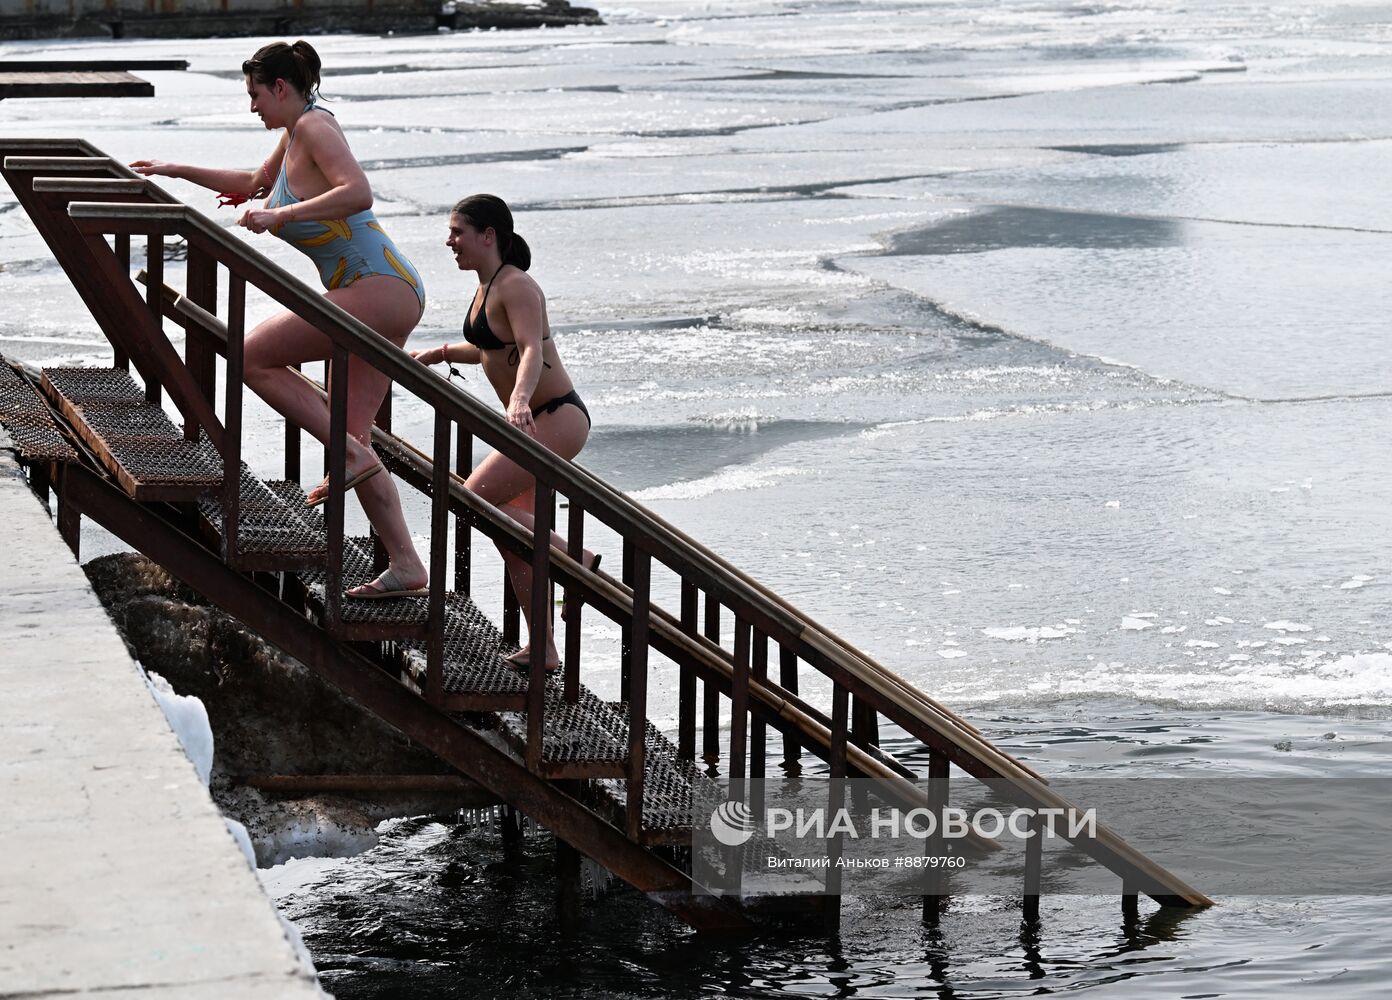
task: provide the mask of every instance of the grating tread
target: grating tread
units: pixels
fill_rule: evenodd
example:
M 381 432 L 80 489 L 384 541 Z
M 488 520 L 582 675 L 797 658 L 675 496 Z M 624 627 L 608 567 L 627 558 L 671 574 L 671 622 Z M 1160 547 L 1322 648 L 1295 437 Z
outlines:
M 621 715 L 587 689 L 582 688 L 577 702 L 569 703 L 565 699 L 558 672 L 548 677 L 544 711 L 542 761 L 543 766 L 579 765 L 621 761 L 627 758 L 628 725 L 626 715 Z M 517 744 L 525 745 L 527 733 L 527 715 L 520 712 L 499 712 L 500 729 Z
M 650 722 L 646 721 L 645 742 L 642 827 L 646 832 L 659 835 L 687 834 L 692 829 L 694 790 L 700 787 L 703 799 L 710 800 L 719 794 L 718 787 L 695 762 L 680 759 L 675 745 Z M 596 789 L 612 809 L 622 812 L 626 805 L 626 782 L 622 779 L 598 779 Z M 626 719 L 629 711 L 627 703 L 610 703 L 615 714 Z
M 96 441 L 131 479 L 141 486 L 170 486 L 211 489 L 222 484 L 222 460 L 205 436 L 189 442 L 159 406 L 146 401 L 141 389 L 124 370 L 100 368 L 55 368 L 43 370 L 46 383 L 62 398 Z
M 275 489 L 278 484 L 263 482 L 251 474 L 244 463 L 241 468 L 238 531 L 238 551 L 247 554 L 280 554 L 299 557 L 324 556 L 327 546 L 321 518 L 308 516 L 315 513 L 303 507 L 303 493 L 298 503 L 288 491 Z M 223 508 L 220 494 L 209 494 L 199 499 L 200 512 L 219 536 L 224 532 Z
M 526 677 L 506 663 L 503 657 L 517 650 L 516 645 L 505 642 L 499 629 L 483 614 L 466 594 L 448 593 L 446 597 L 444 667 L 444 689 L 446 693 L 497 694 L 525 694 L 528 685 Z M 426 670 L 426 642 L 412 639 L 402 644 L 407 667 L 416 677 L 424 678 Z
M 428 618 L 428 597 L 405 597 L 386 600 L 355 600 L 345 597 L 340 606 L 341 622 L 346 625 L 404 625 L 424 623 Z M 375 579 L 371 539 L 367 537 L 345 537 L 342 566 L 342 585 L 345 591 Z M 326 599 L 325 588 L 328 570 L 315 568 L 300 572 L 299 577 L 310 596 L 322 607 Z M 281 483 L 276 487 L 290 496 L 297 496 L 303 519 L 317 531 L 324 532 L 323 514 L 319 509 L 303 507 L 305 493 L 295 484 Z
M 141 403 L 145 402 L 144 392 L 124 370 L 104 368 L 45 368 L 44 377 L 55 390 L 70 400 L 85 402 L 126 402 Z
M 63 436 L 53 421 L 50 409 L 31 384 L 0 355 L 0 422 L 10 434 L 22 457 L 29 460 L 77 461 L 77 453 Z

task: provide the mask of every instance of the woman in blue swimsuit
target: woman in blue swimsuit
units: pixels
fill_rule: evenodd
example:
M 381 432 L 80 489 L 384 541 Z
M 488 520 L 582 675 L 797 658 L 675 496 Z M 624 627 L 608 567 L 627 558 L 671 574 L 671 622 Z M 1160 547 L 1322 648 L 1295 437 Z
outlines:
M 228 170 L 142 160 L 130 165 L 140 173 L 181 178 L 241 200 L 270 193 L 263 207 L 248 208 L 237 222 L 254 233 L 270 232 L 308 255 L 315 264 L 330 300 L 400 348 L 419 321 L 425 302 L 422 278 L 389 239 L 371 211 L 374 196 L 333 115 L 316 104 L 320 75 L 320 57 L 306 41 L 267 44 L 242 66 L 251 108 L 268 130 L 283 129 L 275 151 L 258 170 Z M 390 567 L 376 580 L 347 592 L 352 597 L 388 597 L 424 593 L 428 573 L 413 545 L 391 476 L 376 476 L 383 468 L 370 445 L 371 426 L 390 383 L 386 376 L 354 356 L 349 361 L 347 469 L 349 488 L 356 488 L 363 507 L 390 555 Z M 325 401 L 288 366 L 330 356 L 330 340 L 311 324 L 287 310 L 259 324 L 245 339 L 245 383 L 287 418 L 327 444 L 329 436 L 329 412 Z M 310 504 L 322 502 L 328 489 L 325 482 L 311 492 Z
M 572 460 L 585 445 L 591 425 L 588 410 L 575 390 L 551 338 L 544 293 L 528 272 L 532 255 L 524 239 L 515 233 L 509 206 L 493 195 L 479 194 L 460 201 L 451 212 L 446 246 L 453 252 L 458 269 L 474 271 L 479 282 L 462 327 L 464 341 L 411 353 L 425 364 L 448 362 L 478 364 L 506 409 L 507 420 L 561 457 Z M 533 475 L 496 451 L 483 458 L 465 485 L 529 529 L 533 526 Z M 498 546 L 521 607 L 529 616 L 531 577 L 530 564 Z M 554 670 L 560 663 L 553 634 L 548 630 L 547 667 Z M 598 569 L 599 556 L 586 550 L 582 558 L 587 569 Z M 525 647 L 510 659 L 519 666 L 529 663 L 529 650 Z M 553 533 L 553 545 L 564 550 L 566 540 Z

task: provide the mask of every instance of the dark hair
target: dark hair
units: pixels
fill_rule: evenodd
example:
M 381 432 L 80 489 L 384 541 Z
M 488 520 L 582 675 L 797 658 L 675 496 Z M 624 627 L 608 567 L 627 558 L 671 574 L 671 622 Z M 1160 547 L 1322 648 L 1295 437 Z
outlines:
M 459 216 L 470 225 L 481 232 L 489 228 L 494 229 L 503 263 L 511 264 L 524 271 L 528 270 L 531 262 L 531 251 L 525 240 L 514 232 L 513 217 L 506 203 L 499 197 L 489 194 L 476 194 L 460 200 L 452 209 L 452 214 Z
M 242 73 L 257 83 L 266 86 L 273 85 L 276 79 L 283 79 L 296 88 L 308 99 L 316 99 L 320 82 L 321 60 L 314 48 L 305 40 L 298 40 L 292 44 L 277 42 L 264 46 L 242 64 Z

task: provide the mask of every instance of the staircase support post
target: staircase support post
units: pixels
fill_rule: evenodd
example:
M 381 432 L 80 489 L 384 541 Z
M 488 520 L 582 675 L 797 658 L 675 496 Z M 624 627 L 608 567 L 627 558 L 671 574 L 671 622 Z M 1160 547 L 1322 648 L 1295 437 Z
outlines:
M 697 682 L 693 668 L 687 662 L 682 662 L 679 669 L 678 726 L 678 758 L 684 761 L 694 761 L 695 755 L 696 689 Z M 683 578 L 681 582 L 681 608 L 680 622 L 683 633 L 694 636 L 698 634 L 698 591 L 695 583 Z
M 633 593 L 633 617 L 630 636 L 632 642 L 631 673 L 629 680 L 628 759 L 626 789 L 626 832 L 630 839 L 641 843 L 645 790 L 648 660 L 648 626 L 650 607 L 651 557 L 644 549 L 634 551 L 632 571 Z
M 703 686 L 703 716 L 702 729 L 703 761 L 710 766 L 715 766 L 720 761 L 719 726 L 720 690 L 708 680 Z M 713 595 L 706 592 L 704 629 L 706 638 L 718 646 L 720 642 L 720 605 Z
M 927 808 L 935 823 L 933 832 L 925 841 L 924 848 L 925 856 L 930 859 L 944 857 L 945 839 L 942 828 L 945 810 L 948 804 L 949 758 L 937 749 L 931 749 L 929 759 L 929 782 Z M 946 869 L 930 864 L 926 869 L 927 891 L 923 898 L 923 921 L 935 926 L 946 906 Z
M 1042 871 L 1042 850 L 1045 827 L 1039 815 L 1035 814 L 1029 821 L 1028 830 L 1030 835 L 1026 842 L 1026 848 L 1022 916 L 1025 921 L 1031 923 L 1037 922 L 1039 918 L 1041 875 Z

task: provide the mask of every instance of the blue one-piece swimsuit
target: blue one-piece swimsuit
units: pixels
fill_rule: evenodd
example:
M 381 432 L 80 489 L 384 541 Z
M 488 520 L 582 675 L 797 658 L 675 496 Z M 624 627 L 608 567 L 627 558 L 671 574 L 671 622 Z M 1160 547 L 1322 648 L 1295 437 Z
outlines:
M 420 275 L 406 257 L 398 251 L 370 209 L 339 220 L 297 220 L 273 226 L 270 232 L 305 253 L 316 265 L 325 288 L 330 290 L 348 286 L 360 278 L 383 274 L 401 279 L 409 284 L 417 296 L 422 312 L 425 304 L 424 286 Z M 278 208 L 302 201 L 289 189 L 285 164 L 293 141 L 293 132 L 280 170 L 266 203 L 266 208 Z M 304 108 L 306 112 L 318 110 L 333 114 L 311 103 Z

